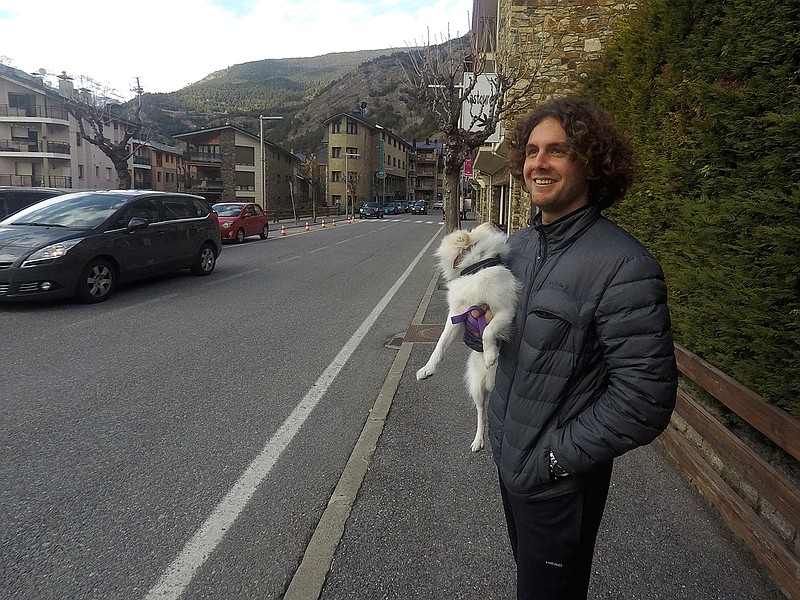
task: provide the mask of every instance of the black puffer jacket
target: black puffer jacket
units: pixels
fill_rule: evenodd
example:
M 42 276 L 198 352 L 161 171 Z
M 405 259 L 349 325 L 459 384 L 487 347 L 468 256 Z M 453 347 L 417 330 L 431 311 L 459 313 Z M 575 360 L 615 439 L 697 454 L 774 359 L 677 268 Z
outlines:
M 653 441 L 667 425 L 676 400 L 677 374 L 663 272 L 655 260 L 632 236 L 602 216 L 596 206 L 587 206 L 547 226 L 540 222 L 509 237 L 510 253 L 507 264 L 523 284 L 512 340 L 501 347 L 495 386 L 489 401 L 490 444 L 504 484 L 514 493 L 544 497 L 569 492 L 624 452 Z M 549 450 L 572 476 L 552 484 L 549 478 Z

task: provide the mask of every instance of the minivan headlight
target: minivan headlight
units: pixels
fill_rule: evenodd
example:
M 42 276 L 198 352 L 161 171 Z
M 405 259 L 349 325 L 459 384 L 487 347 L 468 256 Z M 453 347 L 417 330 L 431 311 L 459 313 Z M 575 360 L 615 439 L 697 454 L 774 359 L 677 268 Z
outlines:
M 60 258 L 66 255 L 68 251 L 80 242 L 80 239 L 68 240 L 49 245 L 34 252 L 23 262 L 22 267 L 34 266 L 42 262 Z

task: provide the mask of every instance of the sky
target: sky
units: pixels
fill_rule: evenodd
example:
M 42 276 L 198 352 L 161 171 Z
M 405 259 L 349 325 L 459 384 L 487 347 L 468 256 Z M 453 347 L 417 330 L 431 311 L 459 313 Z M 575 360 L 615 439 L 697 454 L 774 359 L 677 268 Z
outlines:
M 265 59 L 317 56 L 333 52 L 408 47 L 464 35 L 469 31 L 472 0 L 125 0 L 0 0 L 0 62 L 30 73 L 45 69 L 48 79 L 65 71 L 75 80 L 75 87 L 91 87 L 92 81 L 126 99 L 131 96 L 137 80 L 145 92 L 171 92 L 199 80 L 213 72 L 235 64 Z

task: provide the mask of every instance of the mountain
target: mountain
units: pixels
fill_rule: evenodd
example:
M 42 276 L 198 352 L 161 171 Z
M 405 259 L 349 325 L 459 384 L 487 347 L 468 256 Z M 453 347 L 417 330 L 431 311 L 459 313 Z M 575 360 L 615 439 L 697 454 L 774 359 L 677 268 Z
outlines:
M 423 103 L 411 96 L 403 84 L 404 77 L 403 64 L 408 64 L 408 52 L 385 49 L 328 54 L 316 57 L 260 60 L 236 65 L 210 74 L 202 80 L 171 93 L 145 94 L 143 98 L 143 112 L 151 123 L 153 131 L 165 137 L 184 131 L 232 122 L 254 133 L 259 133 L 259 115 L 282 116 L 284 120 L 265 122 L 265 137 L 289 149 L 310 152 L 317 148 L 323 137 L 322 121 L 334 114 L 353 111 L 362 103 L 366 103 L 366 118 L 409 140 L 426 138 L 432 135 L 436 127 Z

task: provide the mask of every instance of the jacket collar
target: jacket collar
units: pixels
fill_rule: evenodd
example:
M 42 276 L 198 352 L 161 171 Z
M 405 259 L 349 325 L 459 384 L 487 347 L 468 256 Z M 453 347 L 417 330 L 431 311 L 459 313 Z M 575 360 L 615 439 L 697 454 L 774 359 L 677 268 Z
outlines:
M 547 240 L 549 249 L 557 249 L 570 245 L 576 238 L 581 236 L 591 225 L 601 217 L 600 210 L 596 204 L 590 204 L 581 207 L 554 222 L 545 225 L 541 223 L 541 212 L 532 218 L 532 226 Z

